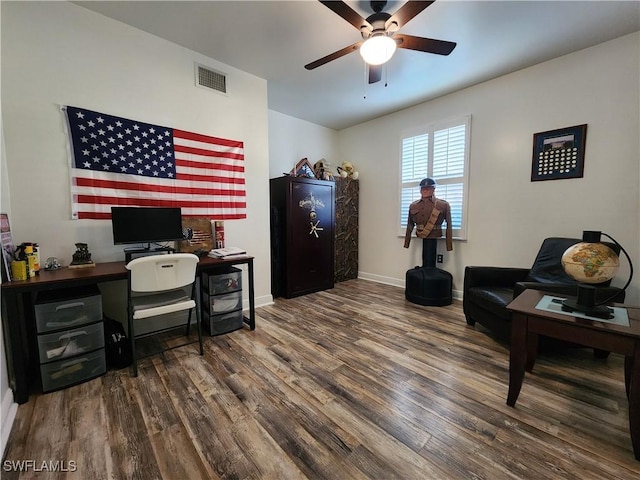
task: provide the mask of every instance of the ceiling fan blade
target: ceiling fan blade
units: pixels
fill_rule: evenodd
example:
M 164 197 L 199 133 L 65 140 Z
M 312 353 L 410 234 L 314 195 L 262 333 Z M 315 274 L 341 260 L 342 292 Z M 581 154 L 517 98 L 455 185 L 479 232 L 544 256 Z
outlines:
M 353 44 L 319 59 L 304 66 L 307 70 L 311 70 L 323 65 L 331 61 L 339 58 L 352 52 L 357 50 L 361 45 L 364 41 L 360 41 Z
M 342 1 L 319 1 L 324 5 L 355 27 L 355 28 L 359 30 L 363 27 L 371 27 L 370 24 L 355 11 L 345 3 Z
M 396 12 L 387 20 L 386 24 L 387 28 L 393 23 L 397 23 L 399 29 L 425 9 L 432 4 L 435 0 L 431 1 L 408 1 Z
M 383 65 L 368 65 L 369 72 L 369 76 L 368 83 L 371 84 L 375 83 L 381 80 L 382 74 Z
M 442 55 L 449 55 L 457 45 L 455 42 L 446 41 L 413 36 L 404 34 L 397 34 L 393 36 L 398 48 L 410 49 L 430 53 Z

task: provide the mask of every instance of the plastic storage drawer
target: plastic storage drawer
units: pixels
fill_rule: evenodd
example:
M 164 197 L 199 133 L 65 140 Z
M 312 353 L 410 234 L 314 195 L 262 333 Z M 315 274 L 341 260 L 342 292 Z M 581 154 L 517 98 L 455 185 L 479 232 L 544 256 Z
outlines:
M 38 348 L 41 363 L 46 363 L 93 351 L 105 346 L 104 335 L 104 327 L 103 322 L 96 323 L 65 331 L 62 331 L 38 336 Z
M 242 308 L 242 292 L 239 291 L 228 294 L 212 296 L 203 294 L 203 306 L 206 312 L 210 314 L 220 313 L 233 311 Z
M 227 272 L 214 274 L 203 272 L 201 279 L 202 285 L 202 289 L 207 293 L 211 295 L 215 295 L 228 293 L 240 290 L 242 290 L 242 270 L 232 267 Z
M 43 392 L 47 392 L 59 389 L 86 381 L 106 373 L 106 362 L 104 349 L 103 348 L 94 352 L 59 361 L 41 365 L 40 369 L 42 382 Z
M 39 298 L 38 302 L 35 306 L 35 312 L 37 328 L 39 333 L 55 330 L 68 329 L 102 320 L 102 308 L 101 295 L 99 293 L 89 296 L 78 296 L 57 301 L 46 302 L 42 303 Z
M 237 330 L 243 327 L 243 314 L 242 310 L 235 310 L 237 311 L 214 315 L 203 314 L 203 325 L 205 325 L 211 335 L 217 335 Z

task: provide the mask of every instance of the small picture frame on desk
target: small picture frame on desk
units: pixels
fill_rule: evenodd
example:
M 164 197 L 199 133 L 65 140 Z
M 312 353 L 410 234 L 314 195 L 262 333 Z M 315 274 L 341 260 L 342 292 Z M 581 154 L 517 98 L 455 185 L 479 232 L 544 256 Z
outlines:
M 179 241 L 179 251 L 187 253 L 205 253 L 210 251 L 214 246 L 212 222 L 210 218 L 204 217 L 186 217 L 182 216 L 182 222 L 183 230 L 186 231 L 185 240 Z

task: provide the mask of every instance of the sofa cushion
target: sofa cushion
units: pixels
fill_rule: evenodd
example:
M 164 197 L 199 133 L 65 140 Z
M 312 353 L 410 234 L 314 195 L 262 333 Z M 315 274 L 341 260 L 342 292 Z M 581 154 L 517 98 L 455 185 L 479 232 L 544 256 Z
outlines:
M 511 313 L 505 308 L 513 299 L 513 289 L 506 287 L 472 287 L 467 291 L 465 295 L 469 295 L 469 301 L 491 312 L 497 316 L 507 321 L 511 319 Z

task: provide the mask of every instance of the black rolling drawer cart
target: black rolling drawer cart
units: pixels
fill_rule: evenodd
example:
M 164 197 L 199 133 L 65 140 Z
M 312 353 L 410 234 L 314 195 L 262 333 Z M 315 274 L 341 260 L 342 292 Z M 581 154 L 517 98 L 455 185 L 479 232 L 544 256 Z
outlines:
M 35 305 L 35 312 L 37 335 L 37 349 L 39 358 L 42 392 L 54 391 L 90 380 L 106 373 L 105 343 L 101 295 L 96 285 L 68 290 L 42 292 L 38 295 Z
M 219 272 L 211 273 L 203 272 L 201 277 L 202 323 L 212 336 L 226 333 L 243 328 L 242 295 L 242 270 L 234 267 L 227 267 Z

